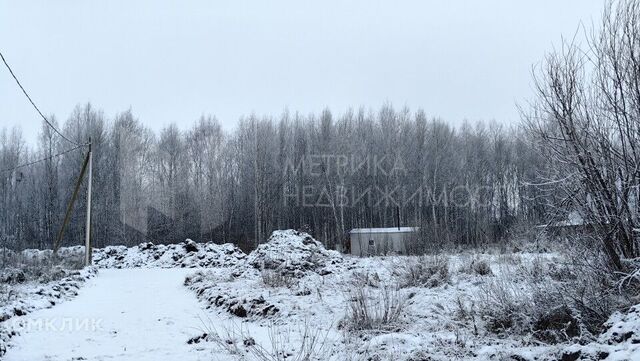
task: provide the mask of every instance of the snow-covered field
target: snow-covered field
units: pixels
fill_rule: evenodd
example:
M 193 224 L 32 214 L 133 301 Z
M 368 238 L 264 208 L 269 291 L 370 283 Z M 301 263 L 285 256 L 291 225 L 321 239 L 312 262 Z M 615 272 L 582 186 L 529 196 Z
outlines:
M 536 337 L 516 331 L 520 325 L 505 325 L 503 320 L 486 312 L 502 289 L 530 298 L 530 305 L 537 302 L 525 280 L 537 279 L 540 285 L 559 284 L 569 271 L 562 267 L 562 256 L 551 252 L 469 253 L 447 254 L 418 257 L 399 256 L 358 258 L 327 250 L 307 234 L 289 230 L 275 232 L 267 243 L 247 255 L 231 245 L 199 244 L 189 241 L 171 246 L 144 244 L 134 248 L 108 247 L 93 253 L 99 276 L 89 280 L 75 298 L 50 308 L 17 316 L 0 324 L 17 333 L 9 342 L 6 360 L 239 360 L 557 360 L 595 359 L 624 360 L 640 359 L 640 307 L 612 315 L 603 334 L 589 338 L 587 331 L 575 331 L 570 324 L 560 326 L 554 334 L 537 330 Z M 44 257 L 36 251 L 29 251 L 30 257 Z M 548 337 L 559 335 L 563 338 L 550 342 Z M 39 300 L 37 293 L 23 299 Z M 67 251 L 81 255 L 82 248 Z M 529 312 L 523 303 L 521 313 Z

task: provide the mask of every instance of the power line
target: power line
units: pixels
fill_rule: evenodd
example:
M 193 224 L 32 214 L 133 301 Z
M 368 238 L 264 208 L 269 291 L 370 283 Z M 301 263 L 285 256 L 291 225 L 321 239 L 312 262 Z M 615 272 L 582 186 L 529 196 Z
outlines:
M 2 54 L 0 51 L 0 57 L 16 82 L 26 97 L 42 118 L 52 129 L 64 139 L 74 145 L 79 146 L 78 143 L 71 140 L 65 136 L 59 131 L 56 128 L 43 114 L 34 102 L 21 84 Z
M 61 156 L 75 150 L 85 146 L 89 144 L 81 144 L 69 149 L 68 149 L 56 154 L 40 159 L 13 167 L 5 169 L 0 170 L 0 173 L 2 173 L 16 170 L 17 169 L 29 166 L 57 157 Z

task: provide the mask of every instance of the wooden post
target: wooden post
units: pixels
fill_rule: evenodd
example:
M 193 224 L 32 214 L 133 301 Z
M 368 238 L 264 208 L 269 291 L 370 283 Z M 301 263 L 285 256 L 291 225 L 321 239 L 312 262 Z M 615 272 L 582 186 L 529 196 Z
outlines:
M 70 219 L 74 204 L 78 194 L 88 164 L 89 158 L 89 153 L 87 153 L 82 165 L 81 171 L 77 181 L 66 211 L 64 220 L 59 232 L 53 248 L 53 253 L 57 258 L 57 253 L 62 241 L 64 233 Z
M 89 138 L 88 163 L 88 174 L 87 197 L 87 206 L 85 236 L 85 266 L 91 265 L 92 261 L 91 236 L 91 207 L 92 185 L 92 149 L 91 138 Z

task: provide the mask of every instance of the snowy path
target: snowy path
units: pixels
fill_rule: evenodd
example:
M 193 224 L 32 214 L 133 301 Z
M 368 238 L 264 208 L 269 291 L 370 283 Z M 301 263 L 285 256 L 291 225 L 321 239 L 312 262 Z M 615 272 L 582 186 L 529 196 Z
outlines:
M 174 360 L 186 361 L 195 360 L 213 360 L 210 351 L 197 351 L 185 341 L 201 332 L 203 313 L 194 295 L 182 285 L 185 275 L 194 270 L 176 269 L 136 269 L 100 270 L 99 275 L 83 288 L 76 298 L 49 309 L 36 312 L 26 316 L 28 328 L 11 341 L 14 346 L 10 348 L 5 356 L 6 361 L 46 360 L 55 361 L 88 360 L 147 360 L 151 361 Z M 42 327 L 32 327 L 41 323 Z

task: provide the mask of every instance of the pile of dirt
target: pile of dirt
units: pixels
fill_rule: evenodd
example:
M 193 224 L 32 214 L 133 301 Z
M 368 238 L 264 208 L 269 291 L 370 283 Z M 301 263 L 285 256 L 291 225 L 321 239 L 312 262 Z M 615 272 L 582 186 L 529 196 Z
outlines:
M 217 307 L 235 316 L 242 318 L 268 318 L 279 313 L 280 309 L 265 299 L 263 295 L 251 295 L 252 287 L 247 287 L 240 290 L 228 286 L 219 276 L 212 273 L 199 271 L 189 276 L 185 279 L 185 286 L 194 291 L 198 299 L 205 303 L 207 309 Z
M 188 239 L 178 244 L 158 245 L 150 242 L 146 242 L 134 247 L 118 246 L 108 246 L 104 248 L 93 248 L 93 264 L 99 268 L 139 268 L 143 267 L 154 268 L 194 268 L 231 267 L 243 262 L 246 257 L 245 253 L 237 247 L 230 243 L 222 244 L 216 244 L 212 242 L 204 243 L 197 243 L 192 240 Z M 52 250 L 27 249 L 19 252 L 5 250 L 5 256 L 15 268 L 25 269 L 34 265 L 41 266 L 47 264 L 54 264 L 66 269 L 78 269 L 83 267 L 84 259 L 84 246 L 61 247 L 58 252 L 58 257 L 54 259 Z
M 0 258 L 6 269 L 12 267 L 21 269 L 40 268 L 44 268 L 58 266 L 65 269 L 81 269 L 84 265 L 84 246 L 73 246 L 71 247 L 63 247 L 59 249 L 57 257 L 53 257 L 53 251 L 50 249 L 41 250 L 37 249 L 27 249 L 20 251 L 15 251 L 4 249 L 0 249 Z
M 240 318 L 265 319 L 281 316 L 283 312 L 289 315 L 293 311 L 287 308 L 281 296 L 285 294 L 295 297 L 303 297 L 311 295 L 311 289 L 305 286 L 309 281 L 322 282 L 319 277 L 338 273 L 346 263 L 339 252 L 325 249 L 322 244 L 306 233 L 293 230 L 274 231 L 266 243 L 260 245 L 246 257 L 244 261 L 229 269 L 210 270 L 206 272 L 198 272 L 186 278 L 185 283 L 208 308 L 218 308 Z M 283 280 L 276 284 L 266 281 L 269 279 Z
M 266 243 L 259 245 L 256 250 L 250 253 L 247 258 L 247 264 L 258 270 L 275 270 L 284 275 L 301 278 L 311 272 L 323 275 L 334 273 L 339 266 L 343 263 L 343 257 L 339 252 L 331 250 L 327 250 L 322 244 L 306 233 L 293 230 L 283 230 L 279 231 L 274 231 Z
M 602 360 L 606 359 L 617 360 L 625 360 L 636 359 L 638 354 L 640 354 L 640 304 L 630 308 L 627 312 L 617 312 L 613 314 L 603 326 L 606 330 L 592 341 L 584 344 L 576 342 L 572 344 L 568 345 L 564 343 L 555 348 L 545 349 L 538 355 L 530 355 L 527 349 L 523 354 L 514 355 L 517 359 L 529 361 L 538 360 L 564 360 L 568 361 L 583 360 Z
M 233 244 L 197 243 L 188 239 L 182 243 L 166 245 L 158 245 L 148 242 L 129 248 L 122 246 L 109 246 L 102 249 L 94 249 L 93 256 L 94 264 L 100 268 L 138 268 L 142 267 L 173 268 L 195 268 L 228 267 L 241 263 L 247 255 Z
M 624 359 L 631 356 L 640 354 L 640 305 L 635 305 L 626 312 L 617 312 L 612 315 L 604 325 L 606 331 L 601 334 L 596 341 L 585 345 L 573 345 L 567 348 L 562 351 L 562 359 L 572 360 L 603 359 L 610 357 L 613 359 Z

